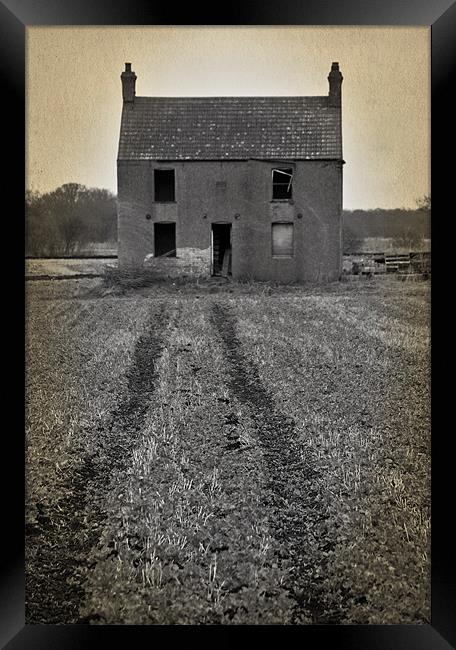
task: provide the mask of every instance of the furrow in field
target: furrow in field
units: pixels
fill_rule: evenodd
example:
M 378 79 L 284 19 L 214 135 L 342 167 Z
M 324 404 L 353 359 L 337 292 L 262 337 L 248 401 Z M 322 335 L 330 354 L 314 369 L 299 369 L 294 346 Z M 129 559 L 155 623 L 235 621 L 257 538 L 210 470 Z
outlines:
M 66 623 L 81 622 L 80 608 L 84 598 L 84 581 L 88 568 L 87 563 L 90 549 L 96 544 L 104 517 L 100 502 L 107 489 L 113 472 L 121 470 L 128 462 L 128 458 L 133 450 L 155 388 L 156 376 L 156 364 L 162 348 L 162 337 L 166 316 L 162 307 L 153 313 L 146 327 L 146 331 L 136 342 L 131 366 L 128 372 L 128 381 L 126 394 L 112 412 L 108 420 L 100 423 L 92 435 L 89 451 L 85 448 L 80 450 L 81 454 L 73 469 L 59 487 L 59 493 L 45 503 L 37 503 L 38 514 L 34 523 L 28 529 L 27 622 Z
M 336 296 L 332 301 L 326 295 L 269 299 L 267 317 L 259 311 L 256 300 L 244 298 L 233 303 L 238 318 L 237 331 L 241 344 L 250 351 L 262 381 L 281 410 L 294 418 L 304 453 L 311 453 L 321 478 L 319 485 L 320 501 L 328 516 L 326 528 L 321 534 L 332 541 L 327 560 L 326 589 L 339 598 L 342 619 L 363 623 L 423 622 L 429 618 L 429 388 L 428 344 L 425 334 L 416 336 L 416 328 L 397 320 L 401 312 L 408 314 L 407 296 L 389 297 L 397 316 L 393 319 L 381 318 L 384 333 L 376 333 L 375 318 L 357 296 L 351 296 L 351 308 L 346 310 Z M 368 330 L 355 326 L 353 315 L 355 309 L 368 325 Z
M 66 475 L 78 465 L 80 458 L 91 445 L 93 429 L 97 422 L 107 417 L 126 388 L 125 369 L 131 362 L 135 343 L 147 319 L 146 303 L 134 299 L 125 310 L 122 304 L 105 301 L 93 304 L 89 307 L 82 301 L 44 301 L 30 291 L 27 302 L 26 357 L 26 474 L 27 522 L 34 522 L 37 504 L 53 499 Z
M 80 622 L 111 624 L 277 624 L 327 622 L 364 624 L 428 622 L 429 616 L 429 412 L 428 343 L 424 285 L 384 287 L 366 283 L 352 290 L 342 285 L 267 293 L 242 287 L 216 296 L 152 287 L 96 299 L 96 292 L 79 293 L 73 286 L 43 282 L 29 289 L 27 336 L 27 623 Z
M 207 302 L 182 299 L 180 312 L 159 362 L 156 398 L 152 403 L 128 472 L 122 481 L 113 482 L 104 506 L 109 515 L 105 522 L 101 542 L 92 556 L 95 566 L 87 582 L 86 616 L 104 623 L 191 624 L 290 623 L 293 603 L 283 585 L 288 573 L 276 560 L 280 546 L 271 534 L 263 497 L 267 489 L 262 454 L 255 437 L 255 425 L 244 403 L 228 391 L 225 382 L 226 361 L 213 328 Z
M 289 571 L 285 586 L 295 603 L 291 622 L 338 623 L 337 609 L 329 600 L 329 595 L 322 592 L 320 582 L 325 569 L 325 562 L 318 535 L 326 515 L 318 506 L 318 488 L 319 478 L 310 454 L 304 454 L 299 438 L 296 433 L 294 420 L 277 408 L 273 398 L 261 380 L 256 366 L 246 355 L 236 332 L 236 318 L 231 309 L 214 302 L 213 321 L 223 342 L 224 353 L 228 363 L 228 386 L 238 400 L 249 407 L 254 421 L 258 441 L 262 451 L 267 473 L 267 487 L 264 504 L 270 514 L 270 524 L 275 538 L 281 547 L 278 558 L 282 566 Z M 332 543 L 326 541 L 324 551 L 328 550 Z

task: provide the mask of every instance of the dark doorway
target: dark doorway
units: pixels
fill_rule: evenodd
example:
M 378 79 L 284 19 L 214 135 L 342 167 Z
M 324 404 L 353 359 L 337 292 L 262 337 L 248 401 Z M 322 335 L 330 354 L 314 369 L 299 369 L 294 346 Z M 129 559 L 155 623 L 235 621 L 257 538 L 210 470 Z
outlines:
M 163 256 L 170 257 L 176 257 L 176 246 L 175 223 L 155 223 L 154 225 L 155 257 Z
M 212 275 L 225 276 L 231 275 L 231 224 L 212 224 Z

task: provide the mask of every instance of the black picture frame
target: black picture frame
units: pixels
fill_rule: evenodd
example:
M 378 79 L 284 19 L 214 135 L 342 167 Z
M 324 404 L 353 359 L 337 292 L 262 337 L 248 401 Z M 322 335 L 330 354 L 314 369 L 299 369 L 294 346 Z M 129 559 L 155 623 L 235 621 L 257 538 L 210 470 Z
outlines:
M 9 339 L 16 342 L 13 359 L 3 372 L 8 381 L 7 394 L 16 397 L 12 424 L 3 430 L 4 463 L 11 470 L 4 489 L 4 549 L 1 567 L 1 644 L 11 650 L 20 648 L 47 649 L 102 647 L 114 642 L 139 647 L 147 643 L 176 642 L 183 633 L 197 632 L 201 641 L 217 629 L 187 627 L 24 625 L 24 418 L 23 414 L 24 378 L 23 332 L 25 319 L 23 254 L 24 250 L 24 175 L 25 27 L 35 25 L 351 25 L 426 25 L 431 27 L 432 50 L 432 188 L 434 223 L 440 223 L 453 214 L 447 214 L 453 182 L 451 164 L 446 163 L 445 152 L 453 152 L 455 104 L 451 98 L 456 68 L 456 4 L 448 0 L 347 0 L 286 2 L 286 6 L 257 0 L 232 3 L 228 6 L 200 7 L 191 2 L 178 12 L 172 4 L 145 0 L 59 0 L 4 0 L 0 4 L 0 57 L 3 121 L 3 150 L 6 163 L 4 186 L 10 206 L 3 214 L 8 239 L 5 288 L 8 317 L 4 318 Z M 299 642 L 311 648 L 324 646 L 354 650 L 445 650 L 456 645 L 456 589 L 453 558 L 454 539 L 450 529 L 453 456 L 450 451 L 451 422 L 439 426 L 433 417 L 432 450 L 432 617 L 430 625 L 340 626 L 302 626 L 298 628 L 268 627 L 265 632 L 283 642 L 291 630 Z M 446 355 L 451 333 L 446 319 L 439 319 L 437 337 L 434 330 L 440 304 L 434 287 L 441 287 L 449 272 L 445 266 L 445 255 L 439 255 L 442 226 L 432 228 L 433 254 L 432 363 L 432 413 L 442 413 L 448 406 L 447 397 L 436 387 L 436 366 Z M 232 641 L 245 631 L 264 632 L 253 626 L 223 628 L 223 639 Z

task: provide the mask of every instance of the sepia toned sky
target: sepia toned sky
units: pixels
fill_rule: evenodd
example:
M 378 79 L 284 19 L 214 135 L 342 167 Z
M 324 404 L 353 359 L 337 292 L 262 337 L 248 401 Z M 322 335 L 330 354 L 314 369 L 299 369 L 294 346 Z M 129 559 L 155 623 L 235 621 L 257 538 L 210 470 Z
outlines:
M 344 78 L 342 87 L 344 178 L 344 209 L 414 207 L 416 199 L 430 192 L 430 27 L 419 27 L 75 27 L 27 27 L 26 132 L 26 188 L 45 192 L 70 181 L 116 191 L 116 161 L 122 103 L 120 75 L 127 60 L 137 75 L 136 94 L 140 96 L 327 95 L 328 77 L 332 61 L 338 61 Z

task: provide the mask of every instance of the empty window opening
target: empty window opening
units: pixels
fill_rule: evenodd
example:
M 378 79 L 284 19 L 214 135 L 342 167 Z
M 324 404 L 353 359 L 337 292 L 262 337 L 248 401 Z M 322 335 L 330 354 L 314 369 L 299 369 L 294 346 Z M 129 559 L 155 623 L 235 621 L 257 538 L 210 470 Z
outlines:
M 289 168 L 285 169 L 279 168 L 272 169 L 272 180 L 273 190 L 272 199 L 292 199 L 292 192 L 293 170 Z
M 176 257 L 176 244 L 175 223 L 154 223 L 154 253 L 155 257 Z
M 212 224 L 212 275 L 222 276 L 226 277 L 231 274 L 231 224 Z
M 278 258 L 288 258 L 293 257 L 293 223 L 272 223 L 272 256 Z
M 156 202 L 175 202 L 175 173 L 173 169 L 161 170 L 163 169 L 154 169 L 154 194 Z

